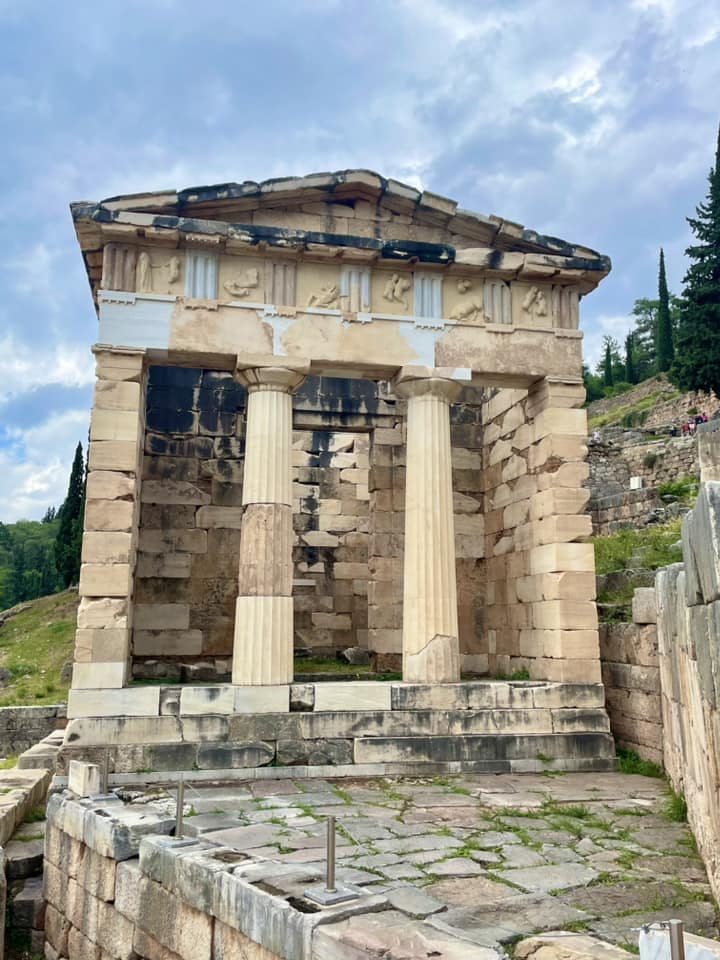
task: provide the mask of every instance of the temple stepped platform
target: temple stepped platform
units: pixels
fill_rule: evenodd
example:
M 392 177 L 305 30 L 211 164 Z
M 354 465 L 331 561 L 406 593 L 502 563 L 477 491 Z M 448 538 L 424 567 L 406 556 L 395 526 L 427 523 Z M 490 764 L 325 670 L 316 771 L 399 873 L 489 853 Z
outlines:
M 616 764 L 601 684 L 579 683 L 487 681 L 435 684 L 370 681 L 290 684 L 272 687 L 206 686 L 140 686 L 105 692 L 95 700 L 95 716 L 77 714 L 91 710 L 95 691 L 71 691 L 70 716 L 60 760 L 61 774 L 72 759 L 100 762 L 107 751 L 110 771 L 117 775 L 155 775 L 184 769 L 186 778 L 209 779 L 229 773 L 251 777 L 390 775 L 471 772 L 515 772 L 611 770 Z

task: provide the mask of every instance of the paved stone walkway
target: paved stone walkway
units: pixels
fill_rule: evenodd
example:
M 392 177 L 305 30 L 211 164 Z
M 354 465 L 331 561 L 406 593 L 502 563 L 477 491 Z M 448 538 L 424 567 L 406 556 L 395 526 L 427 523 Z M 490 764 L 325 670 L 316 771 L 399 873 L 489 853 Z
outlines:
M 688 931 L 711 937 L 719 935 L 717 911 L 688 826 L 668 820 L 666 788 L 661 780 L 618 774 L 569 774 L 561 775 L 487 775 L 402 779 L 255 781 L 228 787 L 205 788 L 186 786 L 186 831 L 245 852 L 284 862 L 296 896 L 322 876 L 325 854 L 325 817 L 337 817 L 337 880 L 386 895 L 394 911 L 412 918 L 420 918 L 439 931 L 484 945 L 507 943 L 537 931 L 555 929 L 588 931 L 622 946 L 637 944 L 637 928 L 648 922 L 676 917 L 684 920 Z

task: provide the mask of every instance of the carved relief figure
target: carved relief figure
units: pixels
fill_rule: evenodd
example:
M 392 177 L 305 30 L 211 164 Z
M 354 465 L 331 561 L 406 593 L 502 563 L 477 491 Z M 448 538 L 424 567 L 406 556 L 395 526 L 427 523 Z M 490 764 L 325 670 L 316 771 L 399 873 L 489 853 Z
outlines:
M 383 293 L 383 299 L 389 302 L 397 302 L 401 304 L 406 311 L 408 308 L 408 302 L 406 294 L 411 289 L 411 283 L 410 279 L 399 274 L 395 273 L 386 283 Z
M 482 302 L 476 299 L 464 304 L 458 305 L 451 313 L 450 319 L 457 320 L 464 320 L 473 323 L 483 322 L 485 318 L 483 308 Z
M 535 286 L 531 286 L 522 302 L 522 310 L 534 320 L 547 316 L 548 312 L 546 299 L 542 290 Z
M 171 285 L 175 283 L 179 280 L 181 273 L 181 261 L 179 256 L 172 256 L 166 265 L 168 269 L 168 281 Z
M 467 278 L 461 278 L 457 280 L 457 290 L 459 294 L 463 295 L 472 289 L 473 285 L 472 281 Z
M 338 308 L 339 288 L 335 283 L 331 285 L 326 285 L 322 287 L 320 293 L 313 294 L 308 298 L 307 306 L 311 307 L 314 306 L 324 308 Z
M 249 268 L 242 271 L 235 280 L 230 280 L 224 281 L 223 286 L 227 293 L 234 298 L 248 296 L 251 289 L 258 287 L 259 283 L 259 271 L 255 268 Z
M 136 292 L 145 293 L 152 292 L 153 287 L 152 272 L 152 264 L 149 254 L 144 250 L 139 253 L 136 271 Z

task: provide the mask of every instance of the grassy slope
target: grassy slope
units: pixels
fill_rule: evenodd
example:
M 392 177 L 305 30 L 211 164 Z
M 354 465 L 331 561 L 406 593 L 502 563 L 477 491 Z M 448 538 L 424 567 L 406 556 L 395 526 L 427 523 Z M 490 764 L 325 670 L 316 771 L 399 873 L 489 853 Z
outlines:
M 628 421 L 625 425 L 639 427 L 650 412 L 657 404 L 681 395 L 679 391 L 663 375 L 642 382 L 631 389 L 612 398 L 593 402 L 588 405 L 588 424 L 590 429 L 622 424 L 623 420 Z
M 10 672 L 11 678 L 0 685 L 0 706 L 28 704 L 35 705 L 61 702 L 66 699 L 69 684 L 60 680 L 63 665 L 72 660 L 78 598 L 76 590 L 69 590 L 20 605 L 19 612 L 8 619 L 0 626 L 0 668 Z

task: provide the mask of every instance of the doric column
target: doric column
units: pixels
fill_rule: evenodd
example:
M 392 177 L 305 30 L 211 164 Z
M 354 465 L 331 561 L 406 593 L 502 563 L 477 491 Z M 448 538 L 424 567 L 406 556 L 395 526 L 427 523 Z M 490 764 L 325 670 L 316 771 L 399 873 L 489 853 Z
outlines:
M 404 379 L 402 375 L 396 383 L 396 393 L 407 400 L 407 431 L 403 617 L 403 680 L 410 682 L 451 682 L 460 680 L 450 432 L 450 405 L 460 392 L 460 384 L 441 378 Z
M 236 605 L 232 678 L 234 685 L 289 684 L 293 678 L 293 654 L 292 545 L 293 541 L 291 451 L 292 447 L 292 393 L 304 380 L 303 373 L 283 367 L 255 367 L 236 370 L 236 378 L 248 389 L 243 495 L 244 512 L 242 521 L 239 568 L 239 593 Z

